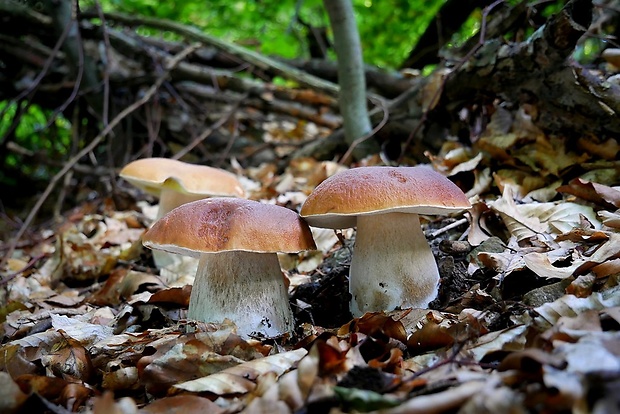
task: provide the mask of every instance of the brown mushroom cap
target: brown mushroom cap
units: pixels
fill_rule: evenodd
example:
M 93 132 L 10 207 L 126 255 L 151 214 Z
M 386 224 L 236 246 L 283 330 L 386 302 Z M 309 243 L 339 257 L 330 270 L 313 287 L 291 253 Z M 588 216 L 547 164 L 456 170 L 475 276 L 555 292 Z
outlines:
M 602 53 L 602 57 L 609 63 L 619 68 L 620 68 L 620 48 L 606 48 Z
M 310 229 L 297 213 L 287 208 L 244 199 L 230 198 L 209 198 L 188 203 L 174 209 L 156 222 L 143 236 L 143 244 L 147 247 L 197 257 L 204 253 L 212 253 L 226 251 L 271 252 L 293 253 L 305 250 L 312 250 L 316 248 Z
M 395 167 L 374 166 L 355 168 L 338 173 L 328 178 L 316 187 L 304 203 L 301 210 L 301 214 L 311 226 L 329 228 L 346 228 L 355 226 L 357 216 L 396 212 L 422 214 L 445 214 L 460 211 L 471 207 L 467 197 L 453 182 L 437 172 L 427 167 L 418 166 L 412 167 Z
M 163 188 L 168 188 L 186 194 L 212 196 L 232 196 L 243 197 L 245 193 L 241 184 L 235 175 L 227 171 L 212 167 L 187 163 L 171 159 L 154 157 L 136 160 L 125 166 L 120 172 L 120 176 L 135 186 L 151 194 L 158 196 Z

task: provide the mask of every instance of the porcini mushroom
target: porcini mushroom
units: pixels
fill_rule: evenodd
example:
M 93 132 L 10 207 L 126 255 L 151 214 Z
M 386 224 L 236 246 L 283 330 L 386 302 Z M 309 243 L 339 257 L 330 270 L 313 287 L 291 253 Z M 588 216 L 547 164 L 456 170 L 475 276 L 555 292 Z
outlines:
M 245 193 L 241 184 L 235 175 L 222 169 L 188 163 L 177 160 L 156 157 L 136 160 L 126 165 L 119 173 L 121 177 L 142 190 L 159 198 L 159 208 L 157 218 L 161 217 L 176 207 L 189 202 L 210 197 L 244 197 Z
M 420 226 L 418 214 L 445 214 L 457 212 L 471 207 L 467 198 L 461 190 L 447 178 L 429 168 L 420 166 L 412 167 L 376 167 L 355 168 L 335 174 L 318 185 L 303 204 L 300 214 L 311 226 L 336 229 L 357 227 L 354 249 L 350 265 L 349 289 L 352 296 L 350 307 L 352 314 L 358 318 L 366 312 L 409 307 L 425 307 L 437 296 L 439 275 L 435 259 Z
M 316 249 L 309 227 L 296 212 L 286 208 L 243 199 L 229 198 L 210 198 L 185 204 L 173 210 L 157 221 L 143 236 L 143 244 L 147 247 L 199 258 L 199 264 L 192 290 L 188 314 L 189 318 L 207 322 L 221 322 L 226 318 L 235 322 L 241 335 L 246 336 L 257 333 L 270 337 L 277 336 L 292 330 L 295 324 L 288 300 L 287 291 L 276 252 L 292 253 Z
M 202 165 L 197 165 L 171 159 L 154 157 L 136 160 L 126 165 L 120 172 L 119 176 L 146 192 L 159 198 L 159 205 L 156 219 L 163 217 L 166 213 L 183 204 L 209 197 L 245 197 L 245 192 L 240 182 L 234 174 L 224 170 Z M 157 267 L 162 268 L 175 262 L 171 256 L 162 252 L 153 252 L 154 261 Z
M 620 68 L 620 48 L 606 48 L 602 53 L 602 57 L 610 64 L 616 67 L 616 68 Z

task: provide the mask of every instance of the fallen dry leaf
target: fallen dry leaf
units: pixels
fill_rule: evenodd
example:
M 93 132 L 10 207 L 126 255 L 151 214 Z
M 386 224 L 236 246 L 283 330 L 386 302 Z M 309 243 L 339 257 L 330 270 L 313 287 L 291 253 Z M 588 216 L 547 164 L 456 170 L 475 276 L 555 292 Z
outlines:
M 174 385 L 175 388 L 192 392 L 210 392 L 217 395 L 236 394 L 243 394 L 252 391 L 256 386 L 255 380 L 261 375 L 267 372 L 274 372 L 279 375 L 288 370 L 304 356 L 308 353 L 304 348 L 293 351 L 290 351 L 239 364 L 221 371 L 204 377 Z

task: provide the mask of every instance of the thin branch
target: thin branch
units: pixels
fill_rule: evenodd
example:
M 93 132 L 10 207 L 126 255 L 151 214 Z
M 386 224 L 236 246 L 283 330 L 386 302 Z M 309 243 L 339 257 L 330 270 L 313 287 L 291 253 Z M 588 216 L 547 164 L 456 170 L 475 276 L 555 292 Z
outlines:
M 352 154 L 356 146 L 360 144 L 366 140 L 372 137 L 386 125 L 389 119 L 389 110 L 383 101 L 378 101 L 378 106 L 383 112 L 383 117 L 379 124 L 372 129 L 371 131 L 359 138 L 353 141 L 345 153 L 338 162 L 344 165 L 348 160 Z
M 16 113 L 16 116 L 21 115 L 27 108 L 30 104 L 32 97 L 36 92 L 40 85 L 42 80 L 48 72 L 51 67 L 54 60 L 58 54 L 65 40 L 68 35 L 70 26 L 66 26 L 56 43 L 52 51 L 46 60 L 41 70 L 28 88 L 24 89 L 18 96 L 11 100 L 0 113 L 0 120 L 3 119 L 6 113 L 14 103 L 18 102 L 27 96 L 29 97 L 28 103 L 25 108 L 24 107 L 20 113 L 19 109 Z M 13 132 L 13 128 L 9 128 L 4 137 L 0 139 L 0 143 L 4 142 L 4 138 L 10 134 Z M 15 125 L 16 128 L 17 123 Z
M 196 43 L 189 46 L 181 52 L 170 59 L 164 72 L 144 94 L 140 99 L 119 113 L 90 143 L 67 162 L 62 169 L 51 178 L 49 183 L 45 190 L 37 202 L 28 215 L 17 234 L 13 239 L 7 253 L 0 262 L 0 268 L 2 268 L 11 256 L 18 242 L 24 234 L 51 193 L 57 184 L 70 169 L 83 157 L 95 149 L 122 120 L 150 100 L 161 86 L 168 76 L 169 72 L 184 59 L 200 47 L 201 43 Z
M 481 21 L 480 34 L 478 42 L 458 63 L 453 69 L 452 72 L 458 71 L 484 44 L 486 36 L 486 26 L 488 15 L 495 7 L 504 2 L 504 0 L 497 0 L 485 8 L 484 8 Z M 424 111 L 415 129 L 411 132 L 402 148 L 400 156 L 397 162 L 401 163 L 412 141 L 427 120 L 429 114 L 433 107 L 430 103 Z M 441 82 L 435 93 L 430 101 L 432 103 L 437 101 L 443 92 L 447 81 L 448 77 L 444 77 Z
M 272 59 L 233 43 L 230 43 L 216 37 L 209 35 L 194 27 L 189 27 L 182 24 L 167 20 L 140 16 L 132 16 L 120 13 L 104 13 L 107 20 L 114 21 L 131 26 L 143 25 L 166 31 L 172 31 L 195 41 L 211 45 L 217 48 L 233 55 L 238 56 L 260 69 L 265 70 L 269 70 L 276 74 L 285 78 L 296 82 L 303 86 L 321 90 L 332 95 L 337 95 L 339 89 L 337 85 L 314 76 L 283 63 Z M 83 15 L 87 17 L 97 17 L 94 13 L 84 13 Z
M 188 145 L 173 155 L 172 159 L 179 159 L 188 153 L 212 134 L 216 130 L 225 124 L 234 114 L 238 109 L 243 99 L 242 98 L 223 116 L 217 121 L 203 132 L 200 136 L 195 139 Z

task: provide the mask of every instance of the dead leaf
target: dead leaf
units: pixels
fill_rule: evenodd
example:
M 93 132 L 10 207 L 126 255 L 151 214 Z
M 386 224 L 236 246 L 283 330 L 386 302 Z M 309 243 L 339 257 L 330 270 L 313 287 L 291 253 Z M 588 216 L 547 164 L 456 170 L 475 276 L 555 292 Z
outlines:
M 304 356 L 308 353 L 305 349 L 299 349 L 294 351 L 290 351 L 243 363 L 210 375 L 204 377 L 174 385 L 175 388 L 192 392 L 210 392 L 217 395 L 236 394 L 243 394 L 252 391 L 256 386 L 255 380 L 259 376 L 267 372 L 274 372 L 279 375 L 288 370 Z
M 93 407 L 93 414 L 138 414 L 138 409 L 135 402 L 129 397 L 121 398 L 118 402 L 114 401 L 113 392 L 107 391 L 100 396 L 94 398 Z
M 61 378 L 72 380 L 79 380 L 88 383 L 94 374 L 94 369 L 92 365 L 88 351 L 77 341 L 69 337 L 64 337 L 51 348 L 49 353 L 41 357 L 41 363 L 55 375 Z
M 175 304 L 182 307 L 186 308 L 189 306 L 189 302 L 191 291 L 191 285 L 187 285 L 181 288 L 177 287 L 164 289 L 159 291 L 155 293 L 149 298 L 148 303 L 155 304 Z
M 83 322 L 76 318 L 72 318 L 62 315 L 57 315 L 52 313 L 51 315 L 52 324 L 53 328 L 60 331 L 61 330 L 70 337 L 78 341 L 84 346 L 91 345 L 104 339 L 112 335 L 113 331 L 110 327 L 102 325 Z
M 523 256 L 523 260 L 526 266 L 536 274 L 541 277 L 549 279 L 553 278 L 564 279 L 573 276 L 574 272 L 585 262 L 581 260 L 575 261 L 570 265 L 554 266 L 548 253 L 531 252 Z
M 407 342 L 407 334 L 402 323 L 391 316 L 382 312 L 374 313 L 369 312 L 347 324 L 342 326 L 338 331 L 338 335 L 343 336 L 355 332 L 360 332 L 365 334 L 371 336 L 381 333 L 386 335 L 390 338 L 397 340 L 403 343 L 403 344 Z
M 526 339 L 523 334 L 525 333 L 528 327 L 525 325 L 516 325 L 502 330 L 490 332 L 481 336 L 470 344 L 466 345 L 465 349 L 472 354 L 475 360 L 480 360 L 487 354 L 501 350 L 507 350 L 511 351 L 524 349 Z
M 566 295 L 552 302 L 546 303 L 534 309 L 533 317 L 527 314 L 514 318 L 515 320 L 525 323 L 531 318 L 539 329 L 547 329 L 558 322 L 561 317 L 566 316 L 573 317 L 587 310 L 600 310 L 620 306 L 620 286 L 616 286 L 601 292 L 595 292 L 587 298 L 580 298 L 570 295 Z
M 540 349 L 534 348 L 530 348 L 522 350 L 508 353 L 502 360 L 497 368 L 500 371 L 515 370 L 524 371 L 528 373 L 534 373 L 541 372 L 543 366 L 548 365 L 560 369 L 564 368 L 566 364 L 564 360 Z
M 8 414 L 17 413 L 20 408 L 28 397 L 13 380 L 7 372 L 0 371 L 0 412 Z
M 122 298 L 127 298 L 144 288 L 145 289 L 160 290 L 163 286 L 162 280 L 155 276 L 147 273 L 130 270 L 119 285 L 119 291 Z
M 487 385 L 482 381 L 470 381 L 447 390 L 428 395 L 416 396 L 403 402 L 395 408 L 381 410 L 381 414 L 437 414 L 449 412 L 458 408 L 464 404 L 464 402 L 483 390 Z
M 592 202 L 606 208 L 620 208 L 620 191 L 614 188 L 593 182 L 589 182 L 579 178 L 575 178 L 566 185 L 561 186 L 557 188 L 557 191 L 562 193 L 571 194 L 584 200 Z
M 454 343 L 454 338 L 448 331 L 446 327 L 441 326 L 433 320 L 429 320 L 424 323 L 421 329 L 414 331 L 412 335 L 410 335 L 407 341 L 407 347 L 416 354 L 427 352 L 431 350 L 449 346 Z
M 179 395 L 177 396 L 165 397 L 157 400 L 145 406 L 138 411 L 141 414 L 170 414 L 182 412 L 187 414 L 200 413 L 218 414 L 225 412 L 218 405 L 206 398 L 190 395 Z

